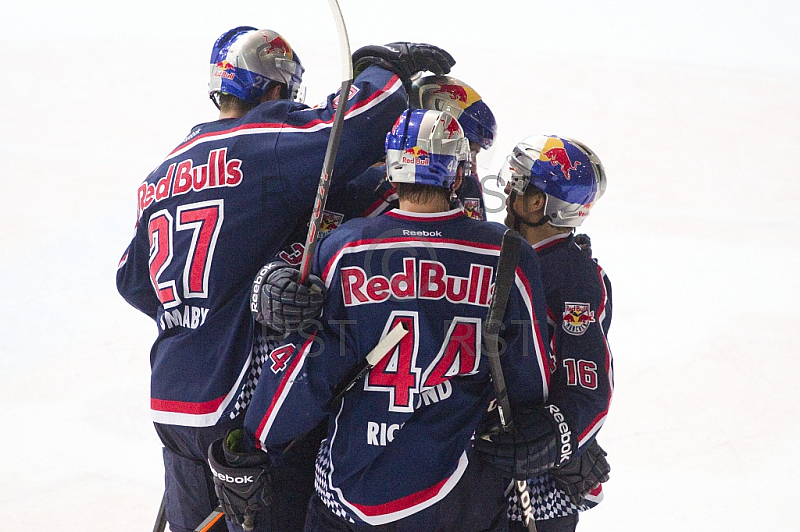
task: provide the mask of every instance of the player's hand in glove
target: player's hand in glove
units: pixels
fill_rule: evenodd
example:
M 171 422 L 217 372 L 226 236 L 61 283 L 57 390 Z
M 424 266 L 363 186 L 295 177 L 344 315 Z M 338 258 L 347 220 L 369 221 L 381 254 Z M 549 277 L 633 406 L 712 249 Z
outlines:
M 610 466 L 606 459 L 607 454 L 599 445 L 595 439 L 589 446 L 584 453 L 571 459 L 564 464 L 551 470 L 556 486 L 568 495 L 574 504 L 581 504 L 590 491 L 609 479 Z
M 475 450 L 483 454 L 485 460 L 507 475 L 520 480 L 533 478 L 561 463 L 566 463 L 571 456 L 574 448 L 571 431 L 559 409 L 551 404 L 537 409 L 518 409 L 514 411 L 514 431 L 508 432 L 490 429 L 475 439 Z
M 429 71 L 439 75 L 447 74 L 455 63 L 453 57 L 445 50 L 429 44 L 405 42 L 394 42 L 386 45 L 372 45 L 359 48 L 353 55 L 354 74 L 357 75 L 371 65 L 377 65 L 398 75 L 408 90 L 410 86 L 410 80 L 413 75 L 422 72 Z
M 575 235 L 574 239 L 577 246 L 585 253 L 590 257 L 592 256 L 591 239 L 587 234 L 582 233 Z
M 251 310 L 258 322 L 280 333 L 296 332 L 305 321 L 319 317 L 324 301 L 324 284 L 318 276 L 310 275 L 306 283 L 301 285 L 299 270 L 281 261 L 273 261 L 264 266 L 254 281 L 251 296 Z
M 213 474 L 216 493 L 227 519 L 243 527 L 244 531 L 253 530 L 256 522 L 258 512 L 272 503 L 272 489 L 270 477 L 271 464 L 266 453 L 259 450 L 239 452 L 243 436 L 242 428 L 228 432 L 227 437 L 215 441 L 209 446 L 208 461 Z

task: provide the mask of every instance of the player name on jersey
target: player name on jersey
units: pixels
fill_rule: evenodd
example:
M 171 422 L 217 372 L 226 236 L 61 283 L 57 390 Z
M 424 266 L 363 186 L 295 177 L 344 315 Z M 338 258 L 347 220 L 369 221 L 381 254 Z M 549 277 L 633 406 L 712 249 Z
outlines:
M 213 187 L 236 186 L 241 183 L 243 176 L 240 168 L 242 161 L 238 159 L 227 160 L 226 148 L 210 151 L 206 164 L 194 166 L 191 158 L 170 165 L 166 176 L 160 179 L 155 184 L 146 182 L 141 184 L 137 191 L 139 216 L 153 201 L 157 202 L 170 197 L 184 194 L 190 191 L 198 192 Z
M 404 258 L 403 263 L 403 270 L 387 276 L 379 274 L 369 277 L 363 269 L 357 266 L 342 267 L 341 273 L 343 297 L 345 306 L 352 306 L 382 302 L 392 297 L 398 300 L 420 299 L 437 300 L 445 298 L 450 302 L 488 307 L 491 291 L 492 267 L 478 264 L 470 264 L 468 277 L 448 275 L 446 266 L 441 262 L 429 260 L 418 260 L 414 258 Z

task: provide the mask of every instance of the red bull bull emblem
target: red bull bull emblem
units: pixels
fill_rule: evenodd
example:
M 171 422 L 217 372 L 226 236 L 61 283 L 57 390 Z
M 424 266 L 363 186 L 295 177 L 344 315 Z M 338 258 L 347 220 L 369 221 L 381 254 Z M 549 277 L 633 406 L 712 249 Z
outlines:
M 291 48 L 287 42 L 280 36 L 278 36 L 270 40 L 269 36 L 265 35 L 263 36 L 269 45 L 269 47 L 267 50 L 267 54 L 270 54 L 276 52 L 292 57 L 292 52 Z
M 445 129 L 446 138 L 450 139 L 456 136 L 461 132 L 461 128 L 458 122 L 454 119 L 450 119 L 449 123 L 446 124 L 444 129 Z
M 447 94 L 453 100 L 461 102 L 466 104 L 468 100 L 468 96 L 467 92 L 462 86 L 457 85 L 443 84 L 445 85 L 440 85 L 438 89 L 434 90 L 431 94 Z
M 577 336 L 582 335 L 588 328 L 590 324 L 596 321 L 594 311 L 590 311 L 590 304 L 586 303 L 572 302 L 565 302 L 565 308 L 562 320 L 562 329 L 569 334 Z
M 430 154 L 426 151 L 415 145 L 413 148 L 406 149 L 401 156 L 401 164 L 412 164 L 424 166 L 428 166 L 430 162 Z
M 578 161 L 572 162 L 567 154 L 566 149 L 563 147 L 553 147 L 543 152 L 543 154 L 550 162 L 552 166 L 560 166 L 562 172 L 567 180 L 570 180 L 570 176 L 569 172 L 576 169 L 581 163 Z
M 226 60 L 222 60 L 215 65 L 218 70 L 213 74 L 217 77 L 222 77 L 226 79 L 233 79 L 235 75 L 235 66 Z

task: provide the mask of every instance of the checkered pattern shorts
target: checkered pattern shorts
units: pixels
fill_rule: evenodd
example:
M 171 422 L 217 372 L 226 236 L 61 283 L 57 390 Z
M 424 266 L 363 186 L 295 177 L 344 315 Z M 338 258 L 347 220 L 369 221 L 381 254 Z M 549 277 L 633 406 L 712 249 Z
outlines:
M 556 488 L 554 479 L 548 472 L 536 478 L 528 480 L 528 487 L 531 497 L 535 520 L 543 520 L 572 515 L 580 511 L 586 510 L 593 506 L 583 504 L 579 506 L 572 503 L 566 493 Z M 522 521 L 522 514 L 520 510 L 518 498 L 512 482 L 507 491 L 509 501 L 508 510 L 508 518 L 514 521 Z
M 250 404 L 253 394 L 260 377 L 263 365 L 270 352 L 280 345 L 280 336 L 271 335 L 268 330 L 264 330 L 258 323 L 254 328 L 251 354 L 252 356 L 250 370 L 242 386 L 242 390 L 233 404 L 229 414 L 230 419 L 234 419 L 244 412 Z
M 322 441 L 318 455 L 315 464 L 315 486 L 316 492 L 321 500 L 330 511 L 338 517 L 345 519 L 352 523 L 356 522 L 353 517 L 338 501 L 329 489 L 328 482 L 328 475 L 330 471 L 330 450 L 327 438 L 326 439 Z

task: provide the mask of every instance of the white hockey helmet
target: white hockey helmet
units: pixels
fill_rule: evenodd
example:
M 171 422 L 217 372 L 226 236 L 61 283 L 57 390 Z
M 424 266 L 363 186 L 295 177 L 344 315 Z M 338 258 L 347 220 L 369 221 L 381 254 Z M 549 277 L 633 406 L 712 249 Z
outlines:
M 500 181 L 508 186 L 513 193 L 523 195 L 529 186 L 533 186 L 545 194 L 546 200 L 543 220 L 556 227 L 578 227 L 589 214 L 591 207 L 604 194 L 606 187 L 606 176 L 602 163 L 595 153 L 584 144 L 573 139 L 554 136 L 540 136 L 526 138 L 517 144 L 498 176 Z M 540 225 L 541 221 L 533 225 Z
M 242 26 L 230 30 L 218 38 L 213 47 L 210 62 L 210 78 L 208 92 L 211 99 L 217 104 L 218 95 L 222 93 L 233 95 L 249 103 L 255 103 L 266 93 L 272 81 L 285 84 L 288 89 L 288 100 L 302 100 L 302 77 L 304 70 L 297 55 L 282 36 L 271 30 L 261 30 L 248 26 Z

